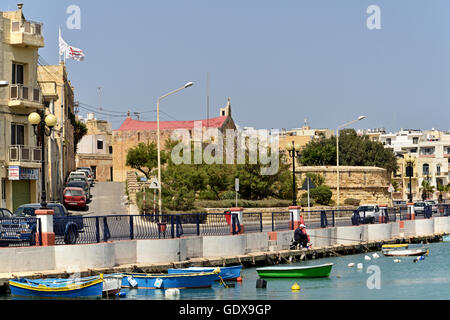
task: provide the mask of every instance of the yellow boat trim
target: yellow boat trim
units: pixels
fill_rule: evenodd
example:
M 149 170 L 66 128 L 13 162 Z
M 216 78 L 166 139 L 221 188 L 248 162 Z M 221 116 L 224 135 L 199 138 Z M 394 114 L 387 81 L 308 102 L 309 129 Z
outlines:
M 18 287 L 24 289 L 35 291 L 50 292 L 56 292 L 54 291 L 60 292 L 77 290 L 92 286 L 103 282 L 102 277 L 101 278 L 88 282 L 81 284 L 71 284 L 65 287 L 58 288 L 52 287 L 48 287 L 42 284 L 38 286 L 37 287 L 21 283 L 13 282 L 10 279 L 9 284 L 11 286 Z
M 383 245 L 382 248 L 398 248 L 407 247 L 410 245 L 406 244 L 394 244 L 392 245 Z

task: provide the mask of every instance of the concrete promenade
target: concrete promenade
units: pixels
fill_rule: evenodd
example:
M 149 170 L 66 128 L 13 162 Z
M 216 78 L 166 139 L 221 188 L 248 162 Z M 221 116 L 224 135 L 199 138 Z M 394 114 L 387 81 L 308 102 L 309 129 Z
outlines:
M 141 240 L 131 240 L 81 245 L 64 245 L 45 247 L 0 248 L 0 286 L 4 287 L 8 280 L 14 277 L 39 277 L 43 275 L 53 277 L 75 274 L 82 276 L 95 274 L 132 271 L 135 265 L 146 272 L 162 272 L 172 267 L 199 266 L 221 266 L 240 263 L 247 267 L 337 255 L 350 254 L 378 250 L 383 243 L 416 242 L 420 241 L 429 242 L 438 241 L 441 236 L 450 233 L 450 217 L 436 217 L 431 219 L 398 221 L 392 223 L 329 228 L 308 230 L 313 245 L 312 249 L 289 250 L 289 245 L 293 237 L 293 231 L 268 232 L 221 236 L 185 237 L 173 239 Z

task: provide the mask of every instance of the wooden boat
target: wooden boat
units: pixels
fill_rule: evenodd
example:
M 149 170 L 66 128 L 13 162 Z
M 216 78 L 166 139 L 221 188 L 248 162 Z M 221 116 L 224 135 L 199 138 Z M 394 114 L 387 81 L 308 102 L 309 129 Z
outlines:
M 261 278 L 308 278 L 329 277 L 334 263 L 329 263 L 321 265 L 313 266 L 275 266 L 271 267 L 257 268 L 256 270 L 258 274 Z
M 103 295 L 109 296 L 112 295 L 119 293 L 122 286 L 122 281 L 123 275 L 121 274 L 107 274 L 103 276 L 103 287 L 102 292 L 103 290 Z
M 383 245 L 382 248 L 382 253 L 386 256 L 396 256 L 394 257 L 403 256 L 420 256 L 429 253 L 429 249 L 427 247 L 421 246 L 423 247 L 412 248 L 407 244 L 401 244 L 397 245 Z
M 70 279 L 53 278 L 45 279 L 29 279 L 25 278 L 10 280 L 9 283 L 11 294 L 15 296 L 35 297 L 52 298 L 76 298 L 101 297 L 103 288 L 103 276 L 102 274 L 98 276 L 82 278 Z
M 167 289 L 206 288 L 211 287 L 214 283 L 220 271 L 215 270 L 214 272 L 189 273 L 171 274 L 156 274 L 134 273 L 123 273 L 122 286 L 124 288 L 151 289 Z
M 239 265 L 238 266 L 224 267 L 220 267 L 220 272 L 217 276 L 215 280 L 220 282 L 220 277 L 221 279 L 230 281 L 235 280 L 241 276 L 242 267 L 243 266 Z M 173 269 L 168 269 L 168 273 L 170 274 L 191 273 L 208 272 L 212 272 L 217 268 L 213 267 L 191 267 L 187 268 Z

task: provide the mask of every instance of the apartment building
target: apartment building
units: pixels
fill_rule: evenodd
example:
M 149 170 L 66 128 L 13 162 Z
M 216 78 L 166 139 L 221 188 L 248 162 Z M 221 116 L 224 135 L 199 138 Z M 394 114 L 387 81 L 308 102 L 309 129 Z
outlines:
M 50 113 L 54 114 L 58 121 L 53 133 L 48 139 L 46 144 L 48 155 L 47 174 L 47 196 L 49 200 L 54 201 L 61 200 L 65 180 L 68 176 L 75 168 L 75 155 L 74 134 L 75 116 L 74 107 L 75 103 L 74 98 L 74 88 L 68 78 L 68 74 L 64 61 L 57 65 L 39 65 L 37 71 L 39 85 L 42 91 L 43 102 L 46 109 Z
M 422 181 L 427 180 L 436 190 L 438 185 L 447 185 L 450 180 L 450 132 L 445 132 L 432 129 L 424 131 L 411 129 L 403 129 L 396 133 L 382 134 L 379 139 L 387 148 L 391 148 L 398 158 L 399 170 L 392 179 L 397 182 L 400 190 L 394 194 L 395 198 L 400 199 L 407 199 L 411 188 L 411 192 L 414 200 L 420 200 L 422 197 Z M 406 168 L 412 162 L 414 170 L 414 175 L 410 179 L 406 175 Z M 437 199 L 439 192 L 435 191 L 433 195 L 433 199 Z
M 37 79 L 38 49 L 44 47 L 44 39 L 42 35 L 42 24 L 28 20 L 24 16 L 21 3 L 16 11 L 0 12 L 0 80 L 9 82 L 7 86 L 0 89 L 0 146 L 1 206 L 13 210 L 23 203 L 38 202 L 40 191 L 41 150 L 37 138 L 34 133 L 33 126 L 28 123 L 28 115 L 33 112 L 44 110 L 41 91 Z

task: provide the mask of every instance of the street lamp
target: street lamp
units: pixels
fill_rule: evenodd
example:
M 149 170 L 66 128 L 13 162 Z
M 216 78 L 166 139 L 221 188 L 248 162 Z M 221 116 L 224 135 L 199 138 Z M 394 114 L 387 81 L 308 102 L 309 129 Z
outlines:
M 337 209 L 339 209 L 340 201 L 340 181 L 339 162 L 339 130 L 345 127 L 354 123 L 362 120 L 366 118 L 365 116 L 361 116 L 356 119 L 337 127 L 336 134 L 336 140 L 337 160 Z
M 194 85 L 194 83 L 192 82 L 188 82 L 182 87 L 166 94 L 157 99 L 157 144 L 158 166 L 158 171 L 159 193 L 158 201 L 159 209 L 159 214 L 161 214 L 162 210 L 162 203 L 161 188 L 162 184 L 161 177 L 161 167 L 160 146 L 160 101 L 165 98 L 182 90 L 190 87 Z
M 35 134 L 41 142 L 41 171 L 42 175 L 41 180 L 41 209 L 45 209 L 47 206 L 46 198 L 45 177 L 45 171 L 46 169 L 44 165 L 45 163 L 45 136 L 50 136 L 54 127 L 56 126 L 57 122 L 56 118 L 52 113 L 44 117 L 44 111 L 40 112 L 34 112 L 29 115 L 28 119 L 29 123 L 33 125 L 33 129 Z M 48 132 L 46 130 L 48 127 Z
M 293 167 L 293 206 L 297 206 L 297 193 L 296 186 L 295 167 L 295 160 L 300 157 L 300 151 L 301 147 L 298 143 L 296 146 L 294 141 L 292 141 L 292 144 L 287 144 L 286 149 L 288 150 L 289 154 L 292 159 Z

